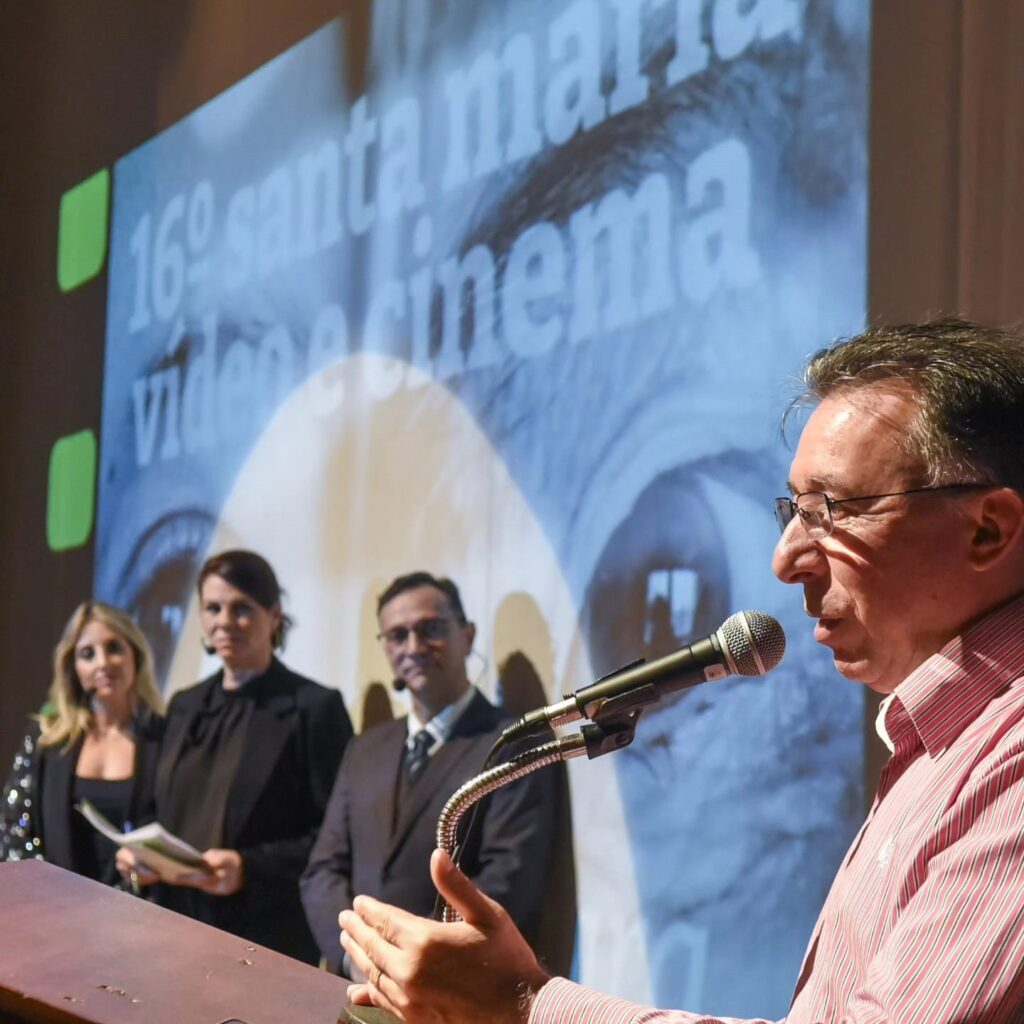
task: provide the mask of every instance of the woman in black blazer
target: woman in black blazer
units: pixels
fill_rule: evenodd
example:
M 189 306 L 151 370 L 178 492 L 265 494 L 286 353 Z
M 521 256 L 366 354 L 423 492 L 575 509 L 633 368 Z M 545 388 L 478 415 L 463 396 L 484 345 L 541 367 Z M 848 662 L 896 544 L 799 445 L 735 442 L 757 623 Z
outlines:
M 115 826 L 125 829 L 146 823 L 154 818 L 154 783 L 162 726 L 162 702 L 154 677 L 152 656 L 146 639 L 131 618 L 120 609 L 89 600 L 76 607 L 54 651 L 52 680 L 47 700 L 19 747 L 4 793 L 0 815 L 0 861 L 40 858 L 111 885 L 121 882 L 114 863 L 116 846 L 96 831 L 73 809 L 82 799 L 93 803 Z
M 202 851 L 207 870 L 187 876 L 180 885 L 162 885 L 158 900 L 168 907 L 294 957 L 316 963 L 318 954 L 299 901 L 298 881 L 318 831 L 344 748 L 353 731 L 340 694 L 288 670 L 273 654 L 283 645 L 290 620 L 281 610 L 282 592 L 271 566 L 254 552 L 233 550 L 209 558 L 200 569 L 198 587 L 204 647 L 219 657 L 223 668 L 204 681 L 175 695 L 170 703 L 156 784 L 157 809 L 160 823 Z M 126 850 L 118 856 L 122 872 L 138 866 Z

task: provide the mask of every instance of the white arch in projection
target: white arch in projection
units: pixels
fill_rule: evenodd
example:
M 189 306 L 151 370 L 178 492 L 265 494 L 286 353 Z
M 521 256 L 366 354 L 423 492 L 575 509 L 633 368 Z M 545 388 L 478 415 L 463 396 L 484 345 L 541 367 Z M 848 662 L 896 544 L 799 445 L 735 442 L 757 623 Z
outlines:
M 269 558 L 287 591 L 286 607 L 297 621 L 285 655 L 288 665 L 341 690 L 357 724 L 367 685 L 391 678 L 375 638 L 374 597 L 394 575 L 421 568 L 451 576 L 459 583 L 467 610 L 478 626 L 477 649 L 487 661 L 470 660 L 482 689 L 493 697 L 495 668 L 517 649 L 537 668 L 549 699 L 593 680 L 578 627 L 577 611 L 546 535 L 485 435 L 449 391 L 405 363 L 369 353 L 333 363 L 298 387 L 275 415 L 241 469 L 226 500 L 209 551 L 246 545 Z M 650 999 L 650 986 L 631 854 L 613 759 L 570 763 L 579 895 L 579 958 L 581 979 L 638 1000 Z M 193 594 L 170 671 L 168 695 L 215 669 L 215 661 L 201 656 L 197 602 Z M 321 415 L 328 395 L 331 415 Z

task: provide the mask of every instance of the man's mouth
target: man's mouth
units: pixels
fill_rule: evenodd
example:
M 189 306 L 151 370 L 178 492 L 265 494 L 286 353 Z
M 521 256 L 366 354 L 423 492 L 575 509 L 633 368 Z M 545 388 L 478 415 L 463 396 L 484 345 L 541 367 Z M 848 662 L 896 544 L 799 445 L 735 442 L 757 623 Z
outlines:
M 824 643 L 831 636 L 832 636 L 841 623 L 840 619 L 820 615 L 814 628 L 814 636 L 816 640 Z

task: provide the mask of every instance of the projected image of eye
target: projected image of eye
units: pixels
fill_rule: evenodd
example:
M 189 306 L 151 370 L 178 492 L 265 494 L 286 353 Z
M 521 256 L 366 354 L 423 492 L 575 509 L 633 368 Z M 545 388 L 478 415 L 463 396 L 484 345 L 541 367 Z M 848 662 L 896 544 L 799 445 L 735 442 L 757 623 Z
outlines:
M 118 602 L 131 610 L 153 648 L 158 680 L 165 680 L 184 619 L 185 608 L 195 587 L 196 576 L 216 521 L 208 512 L 196 510 L 183 510 L 163 517 L 143 534 L 132 551 L 118 583 Z
M 718 515 L 709 514 L 698 469 L 691 466 L 668 473 L 653 482 L 636 502 L 630 514 L 613 533 L 596 566 L 587 595 L 588 644 L 594 669 L 603 674 L 641 656 L 651 660 L 712 632 L 731 611 L 731 588 L 727 555 Z M 698 691 L 681 691 L 678 698 Z
M 616 763 L 642 909 L 653 990 L 687 1006 L 729 996 L 747 1002 L 774 984 L 775 973 L 752 966 L 742 980 L 708 954 L 728 935 L 746 963 L 758 964 L 756 951 L 773 943 L 780 956 L 799 962 L 804 938 L 795 933 L 783 937 L 776 926 L 783 905 L 773 905 L 768 879 L 786 879 L 786 913 L 802 913 L 810 924 L 816 909 L 810 899 L 794 910 L 794 899 L 807 868 L 802 853 L 814 837 L 806 813 L 807 800 L 794 797 L 807 770 L 789 751 L 794 735 L 817 736 L 799 746 L 814 750 L 813 774 L 819 793 L 839 801 L 852 782 L 842 752 L 853 723 L 842 726 L 827 696 L 810 697 L 808 680 L 785 665 L 766 679 L 728 679 L 673 694 L 644 712 L 633 741 Z M 732 612 L 747 606 L 780 613 L 765 554 L 774 542 L 767 492 L 781 467 L 770 452 L 728 450 L 660 474 L 646 486 L 610 536 L 598 560 L 586 594 L 586 634 L 593 667 L 604 674 L 641 656 L 649 660 L 713 633 Z M 709 870 L 708 846 L 728 835 L 729 883 L 720 870 Z M 799 726 L 783 720 L 790 708 L 799 708 Z M 798 633 L 793 653 L 805 651 Z
M 383 672 L 371 599 L 391 576 L 424 566 L 453 574 L 488 601 L 519 595 L 498 620 L 489 680 L 519 651 L 501 685 L 536 706 L 538 678 L 566 692 L 641 656 L 652 659 L 715 631 L 732 612 L 751 607 L 793 622 L 768 563 L 779 534 L 769 510 L 789 460 L 771 440 L 789 374 L 821 339 L 858 330 L 864 317 L 868 5 L 788 0 L 622 3 L 615 0 L 513 0 L 475 5 L 442 0 L 376 0 L 336 6 L 339 16 L 116 162 L 113 178 L 101 471 L 96 538 L 96 593 L 133 606 L 154 642 L 168 694 L 205 674 L 193 577 L 207 551 L 240 545 L 261 551 L 283 573 L 299 629 L 288 652 L 300 669 L 356 693 Z M 770 680 L 730 679 L 673 696 L 645 711 L 634 744 L 613 759 L 578 764 L 572 801 L 588 839 L 578 845 L 581 904 L 580 980 L 647 1003 L 781 1016 L 824 888 L 860 813 L 835 810 L 860 777 L 859 750 L 836 737 L 860 735 L 861 699 L 812 675 L 807 630 Z

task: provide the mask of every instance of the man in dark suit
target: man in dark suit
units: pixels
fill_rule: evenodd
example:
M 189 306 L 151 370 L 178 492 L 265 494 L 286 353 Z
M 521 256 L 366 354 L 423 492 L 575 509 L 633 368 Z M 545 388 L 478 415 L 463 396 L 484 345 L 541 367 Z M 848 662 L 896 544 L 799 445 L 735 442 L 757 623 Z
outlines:
M 369 894 L 423 916 L 431 912 L 436 896 L 428 869 L 438 817 L 446 801 L 462 784 L 480 771 L 489 750 L 508 719 L 469 683 L 465 663 L 473 644 L 476 628 L 466 618 L 456 584 L 420 571 L 394 580 L 378 599 L 379 636 L 399 687 L 409 690 L 411 715 L 372 728 L 351 742 L 344 757 L 319 834 L 299 886 L 307 918 L 323 954 L 334 969 L 351 976 L 352 966 L 342 961 L 337 917 L 358 894 Z M 564 772 L 546 769 L 496 792 L 484 802 L 476 841 L 463 853 L 462 866 L 481 889 L 504 906 L 527 936 L 547 947 L 542 951 L 567 965 L 575 907 L 571 868 L 553 903 L 545 898 L 551 872 L 566 875 L 568 804 Z M 551 942 L 553 912 L 561 943 Z

